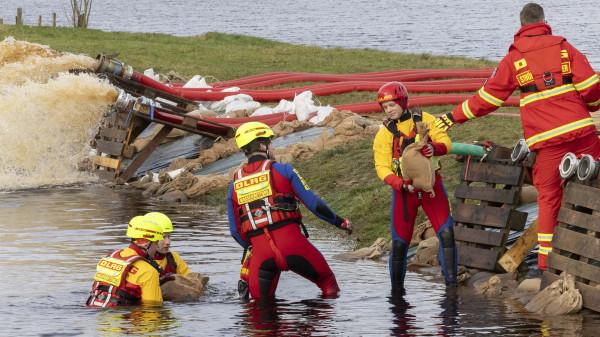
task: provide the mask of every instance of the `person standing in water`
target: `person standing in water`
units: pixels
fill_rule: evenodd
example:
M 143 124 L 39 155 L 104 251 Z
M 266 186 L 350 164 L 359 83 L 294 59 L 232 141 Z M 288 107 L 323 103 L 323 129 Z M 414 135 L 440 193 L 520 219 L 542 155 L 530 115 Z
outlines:
M 174 230 L 172 222 L 168 216 L 160 212 L 151 212 L 144 215 L 160 225 L 163 230 L 163 239 L 158 242 L 157 251 L 153 258 L 160 267 L 161 269 L 160 277 L 162 281 L 174 274 L 178 274 L 184 276 L 188 275 L 190 272 L 186 263 L 177 252 L 170 250 L 171 240 L 171 234 Z

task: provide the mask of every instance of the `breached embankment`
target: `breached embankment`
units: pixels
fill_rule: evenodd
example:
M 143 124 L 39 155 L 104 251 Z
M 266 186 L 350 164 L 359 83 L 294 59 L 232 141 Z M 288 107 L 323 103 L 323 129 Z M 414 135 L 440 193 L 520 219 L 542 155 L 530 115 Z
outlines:
M 0 43 L 0 151 L 0 190 L 7 190 L 76 183 L 96 180 L 96 176 L 78 170 L 77 164 L 86 156 L 89 149 L 88 143 L 103 114 L 116 98 L 117 92 L 109 83 L 92 75 L 83 74 L 75 75 L 67 72 L 72 69 L 90 69 L 95 60 L 87 56 L 56 52 L 45 46 L 7 38 Z

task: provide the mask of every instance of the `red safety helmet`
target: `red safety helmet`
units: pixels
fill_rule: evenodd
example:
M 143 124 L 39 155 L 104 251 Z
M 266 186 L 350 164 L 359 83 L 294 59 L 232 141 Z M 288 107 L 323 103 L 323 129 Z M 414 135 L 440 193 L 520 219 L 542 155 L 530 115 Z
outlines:
M 380 87 L 378 91 L 377 101 L 380 105 L 385 102 L 389 101 L 393 101 L 401 106 L 406 111 L 408 104 L 408 92 L 406 88 L 402 83 L 396 81 L 394 82 L 389 82 Z

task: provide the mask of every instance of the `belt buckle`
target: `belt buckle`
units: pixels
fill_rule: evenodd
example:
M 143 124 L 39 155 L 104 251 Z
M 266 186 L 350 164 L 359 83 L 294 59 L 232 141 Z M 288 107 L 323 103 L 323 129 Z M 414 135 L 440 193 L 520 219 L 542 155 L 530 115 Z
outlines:
M 548 71 L 544 73 L 543 78 L 544 83 L 547 87 L 555 85 L 555 81 L 551 72 Z

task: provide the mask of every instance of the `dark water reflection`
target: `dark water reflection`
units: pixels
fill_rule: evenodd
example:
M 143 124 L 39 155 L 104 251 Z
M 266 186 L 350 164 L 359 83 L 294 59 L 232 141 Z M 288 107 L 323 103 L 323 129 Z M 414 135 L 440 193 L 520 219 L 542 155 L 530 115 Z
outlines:
M 524 313 L 517 302 L 480 297 L 463 288 L 457 293 L 447 293 L 438 275 L 407 273 L 408 294 L 401 298 L 390 298 L 387 264 L 372 262 L 349 263 L 331 259 L 334 254 L 349 250 L 350 244 L 340 234 L 309 226 L 312 241 L 328 259 L 342 289 L 341 297 L 334 299 L 320 298 L 318 288 L 292 273 L 284 273 L 278 289 L 278 299 L 270 305 L 240 302 L 235 291 L 238 275 L 241 250 L 229 236 L 225 217 L 215 210 L 192 204 L 176 205 L 157 205 L 140 199 L 136 193 L 112 190 L 102 186 L 90 185 L 81 187 L 58 188 L 0 194 L 0 235 L 3 243 L 0 247 L 0 306 L 1 336 L 274 336 L 479 336 L 483 335 L 508 336 L 592 336 L 600 326 L 600 315 L 589 312 L 555 319 L 547 319 Z M 111 310 L 90 310 L 83 307 L 98 258 L 114 249 L 126 245 L 125 224 L 130 217 L 152 210 L 160 210 L 172 215 L 176 228 L 173 247 L 183 255 L 191 270 L 210 275 L 209 290 L 200 301 L 192 303 L 167 303 L 161 308 L 140 307 Z

